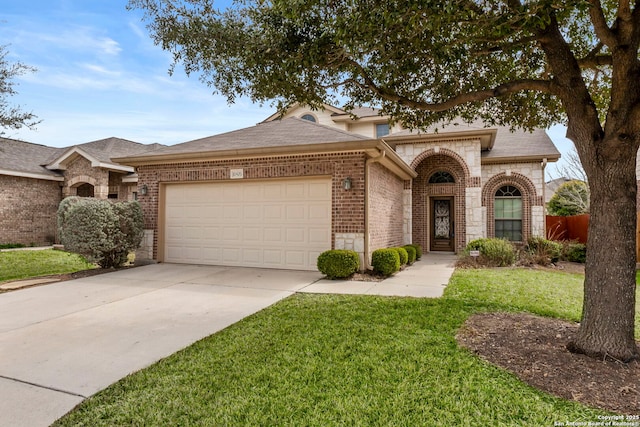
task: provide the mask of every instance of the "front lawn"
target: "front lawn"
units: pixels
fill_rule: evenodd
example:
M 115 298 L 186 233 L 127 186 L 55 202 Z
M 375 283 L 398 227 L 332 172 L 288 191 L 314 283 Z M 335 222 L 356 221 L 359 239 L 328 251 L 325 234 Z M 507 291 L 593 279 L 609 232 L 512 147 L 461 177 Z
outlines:
M 47 250 L 28 250 L 6 251 L 0 252 L 0 283 L 4 281 L 15 280 L 48 275 L 70 273 L 95 268 L 95 265 L 87 262 L 80 255 L 49 249 Z
M 491 311 L 526 311 L 575 320 L 580 308 L 579 276 L 522 269 L 457 270 L 442 299 L 297 294 L 124 379 L 87 400 L 55 425 L 62 426 L 294 425 L 413 426 L 550 426 L 562 422 L 596 421 L 604 412 L 550 396 L 527 385 L 508 372 L 495 368 L 457 345 L 454 334 L 472 313 Z

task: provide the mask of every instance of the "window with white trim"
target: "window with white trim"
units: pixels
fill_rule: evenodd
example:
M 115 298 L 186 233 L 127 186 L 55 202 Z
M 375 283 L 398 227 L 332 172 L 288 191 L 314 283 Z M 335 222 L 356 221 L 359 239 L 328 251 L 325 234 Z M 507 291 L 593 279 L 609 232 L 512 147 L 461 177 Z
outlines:
M 522 241 L 522 225 L 523 211 L 522 196 L 519 189 L 511 185 L 507 185 L 500 188 L 496 191 L 494 205 L 495 231 L 495 237 L 500 238 L 504 238 L 511 241 Z

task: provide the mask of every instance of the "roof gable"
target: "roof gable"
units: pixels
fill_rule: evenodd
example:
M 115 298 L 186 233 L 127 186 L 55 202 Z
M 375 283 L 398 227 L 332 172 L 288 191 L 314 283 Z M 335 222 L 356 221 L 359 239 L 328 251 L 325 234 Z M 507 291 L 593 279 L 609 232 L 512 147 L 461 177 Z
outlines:
M 50 170 L 66 170 L 67 166 L 80 156 L 91 162 L 91 166 L 124 172 L 134 172 L 133 168 L 129 166 L 125 166 L 112 161 L 111 158 L 121 157 L 155 150 L 163 145 L 157 144 L 147 145 L 119 138 L 111 137 L 74 146 L 65 149 L 63 153 L 55 156 L 51 158 L 46 162 L 45 167 Z

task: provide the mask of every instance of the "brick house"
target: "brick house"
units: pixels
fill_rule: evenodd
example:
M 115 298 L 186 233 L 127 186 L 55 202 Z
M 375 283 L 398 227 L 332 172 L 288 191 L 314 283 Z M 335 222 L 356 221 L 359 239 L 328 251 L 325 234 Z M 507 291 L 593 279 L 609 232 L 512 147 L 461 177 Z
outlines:
M 512 132 L 505 128 L 485 128 L 480 125 L 451 125 L 426 133 L 412 132 L 390 123 L 374 109 L 359 109 L 349 113 L 331 106 L 317 112 L 297 104 L 282 116 L 275 115 L 252 127 L 114 159 L 119 164 L 134 167 L 138 177 L 138 192 L 145 216 L 146 249 L 149 256 L 164 262 L 229 265 L 314 270 L 318 253 L 330 248 L 349 248 L 360 253 L 363 267 L 367 267 L 371 252 L 378 248 L 418 242 L 426 251 L 458 252 L 473 238 L 497 236 L 520 242 L 534 235 L 545 236 L 544 205 L 544 169 L 547 163 L 555 161 L 561 156 L 544 131 Z
M 109 138 L 65 148 L 54 148 L 12 139 L 0 138 L 0 243 L 19 243 L 27 245 L 41 245 L 55 243 L 57 234 L 56 219 L 57 208 L 62 198 L 73 195 L 118 200 L 131 200 L 136 198 L 137 178 L 132 167 L 112 162 L 111 157 L 137 154 L 161 147 L 161 144 L 145 145 L 118 138 Z

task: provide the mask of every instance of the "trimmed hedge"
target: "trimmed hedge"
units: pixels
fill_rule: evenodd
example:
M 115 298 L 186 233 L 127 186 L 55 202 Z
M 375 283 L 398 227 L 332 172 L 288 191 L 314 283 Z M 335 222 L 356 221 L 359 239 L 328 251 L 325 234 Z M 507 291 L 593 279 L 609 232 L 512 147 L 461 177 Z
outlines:
M 330 279 L 343 278 L 347 278 L 357 271 L 359 267 L 359 256 L 355 251 L 349 250 L 327 250 L 319 255 L 317 261 L 317 267 L 319 271 Z
M 422 247 L 418 244 L 411 244 L 407 246 L 409 246 L 413 247 L 416 251 L 416 260 L 417 260 L 421 259 L 422 255 Z
M 417 252 L 415 247 L 411 245 L 406 245 L 402 247 L 406 250 L 406 251 L 408 255 L 408 264 L 413 264 L 416 260 L 416 254 Z
M 408 264 L 409 256 L 408 257 L 408 252 L 402 247 L 393 247 L 395 248 L 390 248 L 397 251 L 399 256 L 401 265 L 405 265 Z
M 371 264 L 375 271 L 385 276 L 389 276 L 400 270 L 400 256 L 395 248 L 387 248 L 385 249 L 378 249 L 373 252 Z

